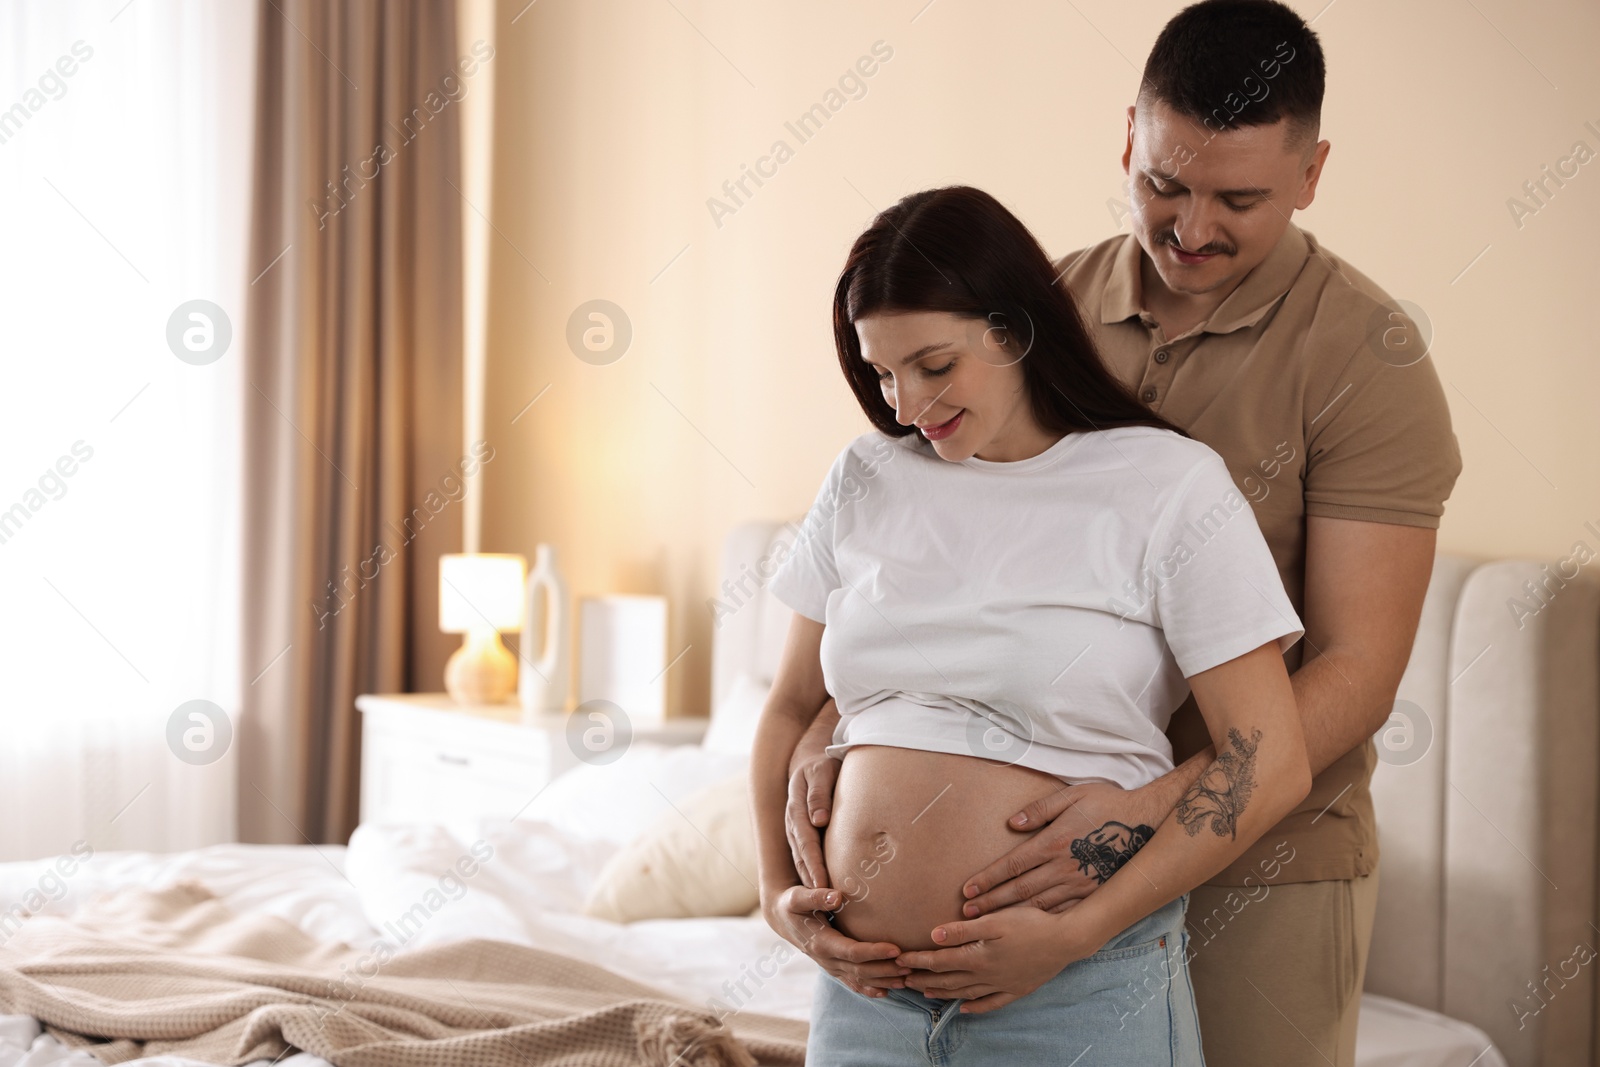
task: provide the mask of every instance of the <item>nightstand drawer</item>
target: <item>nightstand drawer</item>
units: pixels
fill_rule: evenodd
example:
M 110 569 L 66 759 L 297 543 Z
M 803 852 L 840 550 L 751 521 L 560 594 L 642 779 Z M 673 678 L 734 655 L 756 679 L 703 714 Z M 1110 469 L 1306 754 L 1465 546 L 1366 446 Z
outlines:
M 573 720 L 561 715 L 540 716 L 524 723 L 518 707 L 505 705 L 458 708 L 441 694 L 410 694 L 389 696 L 363 695 L 356 702 L 363 715 L 360 802 L 360 822 L 402 823 L 468 820 L 480 817 L 510 818 L 519 814 L 548 783 L 580 762 L 571 735 Z M 668 744 L 697 744 L 706 729 L 704 719 L 650 724 L 634 732 L 635 739 Z
M 536 744 L 519 753 L 490 751 L 472 746 L 428 741 L 408 732 L 378 728 L 364 734 L 362 808 L 362 821 L 409 822 L 482 815 L 511 817 L 539 792 L 552 776 L 550 752 L 541 734 L 531 738 Z
M 516 789 L 532 787 L 536 789 L 550 778 L 552 769 L 551 753 L 544 737 L 535 737 L 536 744 L 520 752 L 495 751 L 467 745 L 427 741 L 402 733 L 379 730 L 373 733 L 391 759 L 442 776 L 468 778 L 474 781 Z

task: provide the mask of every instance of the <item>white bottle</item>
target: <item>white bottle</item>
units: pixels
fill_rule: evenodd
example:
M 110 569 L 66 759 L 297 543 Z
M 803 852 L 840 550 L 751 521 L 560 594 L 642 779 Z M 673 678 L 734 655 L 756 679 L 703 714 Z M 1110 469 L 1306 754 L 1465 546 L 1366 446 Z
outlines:
M 565 713 L 568 690 L 571 635 L 567 586 L 557 566 L 555 548 L 551 545 L 542 543 L 537 545 L 534 565 L 527 578 L 520 645 L 518 694 L 525 721 L 536 716 Z

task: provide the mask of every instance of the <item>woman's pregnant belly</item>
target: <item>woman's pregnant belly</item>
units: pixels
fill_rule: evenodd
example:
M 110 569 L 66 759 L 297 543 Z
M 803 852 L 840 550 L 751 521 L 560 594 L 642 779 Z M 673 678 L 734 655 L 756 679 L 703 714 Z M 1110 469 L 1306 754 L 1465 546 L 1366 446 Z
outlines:
M 834 927 L 858 941 L 888 941 L 903 950 L 936 948 L 930 932 L 940 923 L 962 919 L 963 885 L 984 867 L 1036 833 L 1013 831 L 1006 820 L 1029 803 L 1064 787 L 1062 780 L 1040 771 L 977 757 L 875 745 L 859 745 L 846 750 L 836 787 L 832 814 L 823 838 L 824 855 L 831 883 L 846 899 L 834 916 Z

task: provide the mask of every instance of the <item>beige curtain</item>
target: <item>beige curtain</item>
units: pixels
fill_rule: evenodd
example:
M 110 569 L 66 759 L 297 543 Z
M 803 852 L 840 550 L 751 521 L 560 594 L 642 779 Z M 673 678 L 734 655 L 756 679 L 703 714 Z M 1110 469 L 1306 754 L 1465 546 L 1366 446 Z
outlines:
M 458 97 L 460 85 L 453 2 L 268 0 L 261 5 L 249 298 L 245 345 L 243 662 L 247 685 L 238 728 L 240 841 L 269 843 L 344 842 L 358 821 L 360 724 L 353 698 L 364 692 L 438 691 L 452 642 L 437 630 L 438 556 L 461 549 L 462 379 Z

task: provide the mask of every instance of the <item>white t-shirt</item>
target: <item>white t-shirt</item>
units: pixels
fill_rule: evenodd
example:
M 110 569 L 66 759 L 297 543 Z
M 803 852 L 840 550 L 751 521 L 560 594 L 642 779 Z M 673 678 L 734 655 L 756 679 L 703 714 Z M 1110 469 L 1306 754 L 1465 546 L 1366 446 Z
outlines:
M 1239 493 L 1221 457 L 1207 445 L 1155 427 L 1133 426 L 1068 434 L 1043 453 L 1017 462 L 944 461 L 918 433 L 895 439 L 874 430 L 855 438 L 836 458 L 770 588 L 783 603 L 826 626 L 820 652 L 824 681 L 842 716 L 827 752 L 840 757 L 852 745 L 874 744 L 971 755 L 1032 767 L 1072 782 L 1103 781 L 1133 789 L 1174 767 L 1165 725 L 1190 692 L 1186 678 L 1273 641 L 1285 652 L 1304 632 L 1249 505 Z

